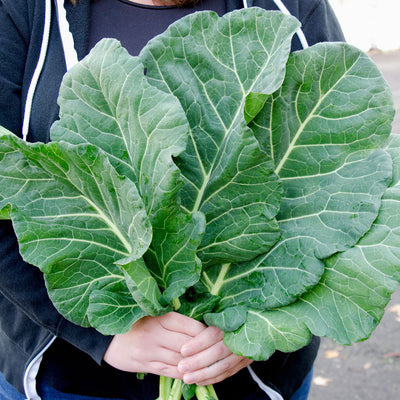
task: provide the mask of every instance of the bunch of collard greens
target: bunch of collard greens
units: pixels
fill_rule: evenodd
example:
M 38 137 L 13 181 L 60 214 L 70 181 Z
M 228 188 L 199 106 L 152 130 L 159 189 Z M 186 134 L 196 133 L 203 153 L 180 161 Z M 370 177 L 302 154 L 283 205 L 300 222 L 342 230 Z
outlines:
M 400 137 L 389 136 L 394 112 L 390 90 L 374 63 L 362 51 L 343 43 L 322 43 L 289 55 L 292 36 L 299 27 L 298 20 L 277 12 L 251 8 L 230 13 L 220 18 L 213 12 L 198 12 L 175 22 L 167 31 L 150 41 L 138 57 L 131 57 L 115 40 L 105 39 L 65 75 L 59 95 L 60 119 L 51 127 L 51 143 L 26 143 L 3 129 L 0 142 L 0 217 L 12 219 L 23 258 L 43 271 L 51 300 L 65 317 L 82 326 L 92 326 L 104 334 L 123 333 L 143 315 L 161 315 L 173 309 L 225 330 L 225 343 L 236 353 L 258 360 L 268 359 L 275 350 L 295 351 L 308 343 L 312 334 L 329 337 L 345 345 L 367 338 L 381 319 L 384 308 L 400 280 Z

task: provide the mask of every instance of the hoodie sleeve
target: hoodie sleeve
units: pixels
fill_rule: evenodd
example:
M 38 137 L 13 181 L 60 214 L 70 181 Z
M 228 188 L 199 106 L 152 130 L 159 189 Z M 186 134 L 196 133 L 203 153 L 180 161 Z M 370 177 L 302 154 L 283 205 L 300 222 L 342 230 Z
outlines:
M 47 294 L 42 273 L 35 267 L 24 262 L 19 253 L 18 245 L 11 222 L 7 220 L 0 220 L 0 296 L 15 307 L 19 311 L 20 318 L 12 318 L 0 314 L 1 322 L 7 325 L 7 335 L 25 349 L 29 346 L 31 332 L 25 329 L 24 319 L 28 318 L 36 324 L 39 329 L 44 329 L 54 335 L 67 341 L 88 354 L 99 364 L 102 359 L 103 355 L 113 337 L 105 337 L 93 329 L 82 328 L 68 321 L 60 315 L 53 305 Z M 13 1 L 0 0 L 0 125 L 17 134 L 21 133 L 22 117 L 22 109 L 24 86 L 28 57 L 35 58 L 33 53 L 40 51 L 29 45 L 36 27 L 32 26 L 32 16 L 41 11 L 34 8 L 35 1 Z
M 8 8 L 4 1 L 0 1 L 0 94 L 0 125 L 15 133 L 18 133 L 22 124 L 21 109 L 21 97 L 22 87 L 27 51 L 27 39 L 26 31 L 18 29 L 14 20 L 10 17 Z M 27 14 L 23 7 L 21 7 L 21 14 Z M 22 16 L 21 20 L 26 20 Z
M 345 41 L 345 40 L 342 30 L 335 14 L 332 8 L 327 0 L 318 0 L 313 2 L 305 1 L 299 3 L 300 10 L 299 15 L 303 31 L 307 39 L 310 46 L 320 42 Z

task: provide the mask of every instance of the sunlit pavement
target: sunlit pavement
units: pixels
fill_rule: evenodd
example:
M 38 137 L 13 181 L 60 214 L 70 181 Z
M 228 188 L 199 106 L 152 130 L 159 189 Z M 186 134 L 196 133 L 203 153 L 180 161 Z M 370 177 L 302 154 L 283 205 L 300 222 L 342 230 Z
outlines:
M 350 346 L 341 346 L 328 339 L 323 339 L 316 365 L 313 384 L 310 395 L 309 400 L 336 400 L 340 399 L 353 400 L 395 400 L 400 398 L 400 288 L 392 297 L 381 323 L 367 341 Z M 396 114 L 392 132 L 400 134 L 400 50 L 388 52 L 373 51 L 369 54 L 379 67 L 390 86 L 393 94 Z

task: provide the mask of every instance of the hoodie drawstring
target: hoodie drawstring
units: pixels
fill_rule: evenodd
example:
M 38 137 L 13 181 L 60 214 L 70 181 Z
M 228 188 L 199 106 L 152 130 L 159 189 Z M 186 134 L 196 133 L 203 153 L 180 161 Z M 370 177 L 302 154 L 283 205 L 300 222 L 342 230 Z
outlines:
M 296 32 L 297 35 L 304 50 L 305 49 L 309 47 L 309 46 L 306 38 L 303 31 L 302 31 L 300 27 Z M 283 3 L 281 0 L 274 0 L 274 2 L 281 12 L 285 13 L 283 14 L 291 15 L 291 14 L 287 8 Z
M 59 29 L 63 47 L 67 71 L 78 62 L 78 58 L 77 53 L 74 46 L 74 40 L 72 35 L 70 31 L 69 23 L 67 19 L 66 12 L 64 5 L 64 0 L 56 0 L 57 8 L 57 13 Z
M 41 74 L 46 56 L 48 46 L 50 30 L 51 14 L 51 0 L 45 0 L 45 17 L 42 42 L 39 57 L 29 88 L 27 95 L 24 111 L 23 123 L 22 128 L 22 137 L 25 142 L 28 135 L 32 104 L 33 98 L 40 75 Z

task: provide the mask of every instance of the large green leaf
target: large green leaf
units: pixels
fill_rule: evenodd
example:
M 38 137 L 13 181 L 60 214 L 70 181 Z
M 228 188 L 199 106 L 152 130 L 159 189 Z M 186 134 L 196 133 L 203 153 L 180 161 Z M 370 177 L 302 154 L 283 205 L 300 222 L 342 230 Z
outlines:
M 281 88 L 268 98 L 264 108 L 252 122 L 251 127 L 267 152 L 273 156 L 277 172 L 282 179 L 327 173 L 337 168 L 351 151 L 382 146 L 391 129 L 391 122 L 394 115 L 393 102 L 389 87 L 376 65 L 365 53 L 350 45 L 343 43 L 320 43 L 307 49 L 292 53 L 288 60 L 285 80 Z
M 356 48 L 340 43 L 330 43 L 317 45 L 294 54 L 289 58 L 285 80 L 281 88 L 266 100 L 265 106 L 252 121 L 250 125 L 266 152 L 272 155 L 283 186 L 283 195 L 280 211 L 277 217 L 281 232 L 281 238 L 274 248 L 248 263 L 240 263 L 206 270 L 203 274 L 203 281 L 214 293 L 222 297 L 219 310 L 236 305 L 246 303 L 259 308 L 273 308 L 293 302 L 302 294 L 318 283 L 324 271 L 323 259 L 352 246 L 369 230 L 379 211 L 381 196 L 391 180 L 392 160 L 386 152 L 371 150 L 381 146 L 389 134 L 393 111 L 391 93 L 380 72 L 369 58 Z M 216 315 L 207 317 L 208 322 L 226 327 L 225 317 Z
M 166 301 L 179 296 L 199 279 L 200 271 L 196 251 L 204 232 L 204 218 L 200 213 L 188 214 L 179 207 L 178 192 L 182 184 L 180 173 L 172 158 L 180 154 L 186 147 L 189 126 L 183 110 L 174 96 L 165 93 L 148 84 L 144 72 L 144 68 L 139 58 L 130 56 L 117 40 L 107 39 L 98 43 L 88 56 L 66 74 L 61 85 L 59 100 L 60 106 L 60 120 L 53 125 L 51 131 L 51 140 L 63 140 L 72 143 L 91 143 L 103 149 L 119 172 L 136 183 L 153 227 L 153 238 L 148 259 L 148 266 L 165 292 Z
M 266 157 L 245 122 L 265 103 L 265 96 L 280 88 L 285 72 L 285 65 L 290 49 L 291 38 L 299 25 L 297 20 L 277 12 L 268 12 L 255 8 L 227 14 L 220 18 L 213 12 L 195 13 L 172 24 L 166 31 L 149 42 L 140 55 L 146 68 L 149 82 L 178 98 L 190 123 L 190 139 L 186 151 L 179 156 L 177 162 L 185 179 L 185 185 L 182 195 L 183 206 L 190 211 L 202 211 L 206 217 L 206 231 L 198 252 L 203 264 L 248 260 L 269 249 L 279 237 L 279 231 L 274 217 L 279 209 L 280 195 L 280 182 L 274 173 L 272 160 Z M 260 96 L 251 96 L 252 92 L 259 92 Z
M 324 180 L 318 179 L 318 185 L 309 184 L 304 186 L 304 191 L 317 192 L 311 203 L 297 209 L 297 214 L 287 219 L 287 226 L 281 221 L 282 238 L 273 249 L 249 262 L 210 268 L 204 271 L 202 280 L 212 293 L 222 298 L 217 310 L 244 304 L 262 309 L 283 306 L 294 301 L 302 294 L 318 283 L 324 271 L 324 264 L 322 259 L 336 252 L 352 246 L 362 234 L 369 229 L 379 210 L 382 193 L 390 182 L 391 174 L 391 158 L 385 151 L 377 150 L 368 157 L 358 160 L 353 156 L 351 161 L 333 174 L 327 174 Z M 218 321 L 208 316 L 207 322 L 223 327 Z
M 116 40 L 107 39 L 98 43 L 88 56 L 67 72 L 62 82 L 58 101 L 60 105 L 60 119 L 51 127 L 51 140 L 56 141 L 67 141 L 74 144 L 91 143 L 103 149 L 109 156 L 112 163 L 121 174 L 131 179 L 137 186 L 146 206 L 148 214 L 153 222 L 157 224 L 158 213 L 175 206 L 177 192 L 181 184 L 179 171 L 172 160 L 172 156 L 177 156 L 185 149 L 189 127 L 184 112 L 175 98 L 149 85 L 144 74 L 144 68 L 139 59 L 131 56 Z
M 90 293 L 95 290 L 124 284 L 124 275 L 116 263 L 123 265 L 140 259 L 148 248 L 152 237 L 151 228 L 144 205 L 135 185 L 128 179 L 117 174 L 106 156 L 90 145 L 73 146 L 63 143 L 29 144 L 2 129 L 0 144 L 0 184 L 2 188 L 0 196 L 0 208 L 11 203 L 11 216 L 18 239 L 21 253 L 26 261 L 37 266 L 45 273 L 46 281 L 51 299 L 62 314 L 79 324 L 88 325 L 87 314 Z
M 392 135 L 385 149 L 391 154 L 394 166 L 393 181 L 383 196 L 379 214 L 371 229 L 354 247 L 328 258 L 325 262 L 325 272 L 319 284 L 292 304 L 288 306 L 269 311 L 258 311 L 253 309 L 248 312 L 246 323 L 238 330 L 225 336 L 227 345 L 235 351 L 259 359 L 266 359 L 277 349 L 284 351 L 293 351 L 307 344 L 312 334 L 329 337 L 342 344 L 349 344 L 364 340 L 369 337 L 383 316 L 384 309 L 400 282 L 400 243 L 399 239 L 400 217 L 400 136 Z
M 90 295 L 88 314 L 90 325 L 105 335 L 126 332 L 130 330 L 134 322 L 147 315 L 136 302 L 132 302 L 132 296 L 125 286 L 115 286 L 111 288 L 104 288 L 101 290 L 94 290 Z

